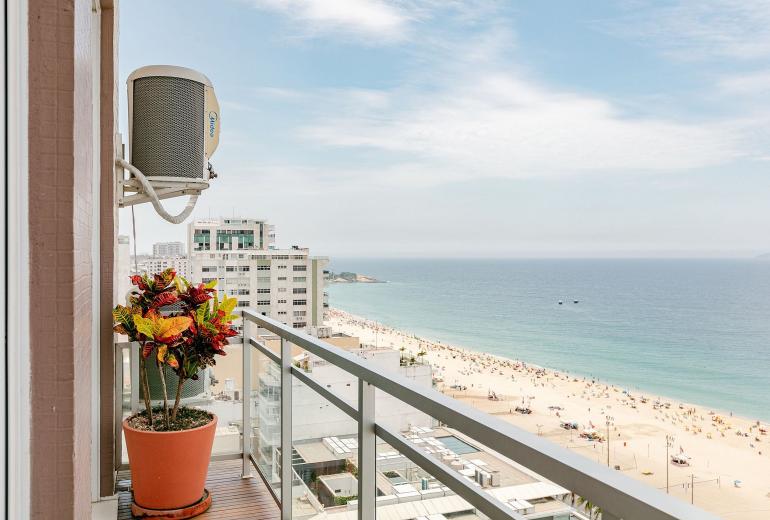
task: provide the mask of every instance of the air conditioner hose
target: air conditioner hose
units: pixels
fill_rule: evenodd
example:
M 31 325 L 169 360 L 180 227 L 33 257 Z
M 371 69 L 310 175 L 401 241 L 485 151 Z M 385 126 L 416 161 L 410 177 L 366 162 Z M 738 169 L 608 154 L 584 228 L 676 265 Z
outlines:
M 197 201 L 198 195 L 191 195 L 183 211 L 177 215 L 173 216 L 166 211 L 161 204 L 158 196 L 151 184 L 140 170 L 139 170 L 124 159 L 117 159 L 116 164 L 132 173 L 141 184 L 149 197 L 154 208 L 159 215 L 166 220 L 174 224 L 180 224 L 189 216 L 194 208 Z

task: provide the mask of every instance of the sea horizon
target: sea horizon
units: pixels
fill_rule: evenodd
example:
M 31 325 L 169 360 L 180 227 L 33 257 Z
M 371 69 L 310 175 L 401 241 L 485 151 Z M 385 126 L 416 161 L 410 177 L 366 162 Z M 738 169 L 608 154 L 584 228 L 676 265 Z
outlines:
M 764 296 L 770 288 L 770 263 L 756 258 L 735 259 L 623 258 L 390 259 L 335 258 L 329 267 L 333 272 L 352 271 L 389 282 L 381 284 L 330 284 L 330 306 L 429 339 L 598 380 L 636 392 L 673 399 L 750 418 L 770 420 L 766 388 L 770 388 L 770 326 L 764 318 L 770 310 L 770 304 Z

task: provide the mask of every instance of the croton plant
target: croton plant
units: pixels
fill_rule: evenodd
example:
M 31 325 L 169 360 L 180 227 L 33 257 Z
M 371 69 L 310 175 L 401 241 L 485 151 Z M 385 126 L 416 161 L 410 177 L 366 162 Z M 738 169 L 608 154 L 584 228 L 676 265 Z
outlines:
M 157 429 L 154 424 L 146 365 L 148 361 L 155 362 L 158 367 L 163 391 L 163 424 L 159 428 L 168 430 L 177 417 L 184 383 L 189 379 L 196 379 L 201 368 L 216 364 L 215 356 L 225 354 L 228 338 L 238 334 L 231 326 L 236 315 L 232 314 L 237 302 L 236 298 L 228 298 L 225 294 L 220 301 L 215 290 L 216 280 L 206 284 L 193 285 L 170 268 L 151 276 L 146 274 L 131 276 L 131 283 L 138 288 L 130 297 L 127 306 L 118 305 L 113 309 L 114 330 L 129 337 L 132 342 L 138 343 L 140 350 L 140 370 L 139 377 L 150 427 Z M 165 369 L 172 369 L 179 379 L 173 408 L 169 409 L 169 402 L 165 376 Z

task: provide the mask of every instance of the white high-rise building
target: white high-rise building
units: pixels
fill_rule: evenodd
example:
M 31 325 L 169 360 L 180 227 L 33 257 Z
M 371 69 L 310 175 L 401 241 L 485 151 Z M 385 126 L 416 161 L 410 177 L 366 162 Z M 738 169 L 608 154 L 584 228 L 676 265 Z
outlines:
M 138 262 L 138 268 L 140 273 L 145 273 L 152 274 L 159 273 L 168 268 L 173 268 L 177 274 L 189 280 L 189 264 L 188 259 L 184 256 L 148 256 Z
M 295 246 L 288 249 L 275 249 L 273 228 L 264 220 L 240 218 L 219 218 L 194 221 L 188 225 L 189 280 L 206 282 L 218 279 L 218 289 L 238 298 L 238 307 L 251 307 L 264 314 L 294 327 L 315 333 L 323 323 L 325 306 L 324 301 L 324 267 L 329 263 L 326 257 L 311 257 L 308 249 Z
M 158 257 L 179 257 L 184 256 L 184 243 L 177 241 L 173 242 L 161 242 L 153 244 L 153 256 Z

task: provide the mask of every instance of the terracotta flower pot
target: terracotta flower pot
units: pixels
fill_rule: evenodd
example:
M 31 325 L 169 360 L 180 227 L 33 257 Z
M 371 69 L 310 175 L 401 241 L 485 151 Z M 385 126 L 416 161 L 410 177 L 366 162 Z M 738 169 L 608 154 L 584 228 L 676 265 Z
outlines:
M 218 417 L 214 416 L 211 422 L 203 426 L 190 430 L 166 432 L 142 431 L 129 426 L 127 420 L 123 420 L 123 427 L 130 465 L 134 503 L 144 508 L 158 510 L 169 510 L 180 509 L 198 503 L 204 495 L 204 489 Z

